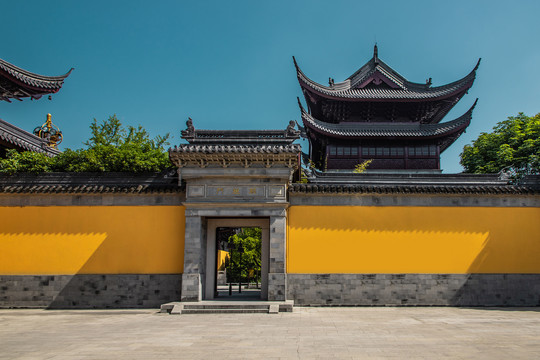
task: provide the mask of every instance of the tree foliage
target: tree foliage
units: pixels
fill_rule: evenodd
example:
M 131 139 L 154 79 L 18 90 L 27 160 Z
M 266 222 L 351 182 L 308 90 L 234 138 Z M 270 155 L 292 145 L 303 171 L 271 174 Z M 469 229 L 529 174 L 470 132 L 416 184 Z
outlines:
M 151 139 L 147 131 L 140 126 L 136 127 L 130 126 L 124 127 L 117 117 L 114 115 L 99 124 L 95 118 L 90 126 L 92 136 L 84 144 L 86 148 L 74 150 L 68 149 L 53 158 L 48 157 L 42 154 L 31 152 L 18 152 L 14 150 L 8 151 L 6 159 L 0 160 L 0 173 L 12 174 L 18 172 L 116 172 L 156 172 L 161 171 L 171 166 L 164 147 L 167 143 L 169 134 Z
M 353 171 L 353 173 L 358 174 L 364 173 L 367 169 L 370 164 L 371 164 L 373 160 L 371 159 L 367 160 L 366 160 L 361 163 L 356 165 Z
M 519 113 L 516 117 L 512 116 L 496 125 L 491 133 L 483 133 L 470 145 L 466 145 L 461 156 L 461 163 L 467 173 L 497 173 L 504 169 L 518 176 L 528 174 L 536 174 L 540 173 L 540 113 L 532 117 Z
M 261 259 L 262 229 L 258 228 L 242 228 L 240 233 L 231 236 L 228 241 L 230 251 L 228 260 L 226 262 L 227 273 L 228 281 L 246 281 L 249 277 L 253 281 L 260 281 Z

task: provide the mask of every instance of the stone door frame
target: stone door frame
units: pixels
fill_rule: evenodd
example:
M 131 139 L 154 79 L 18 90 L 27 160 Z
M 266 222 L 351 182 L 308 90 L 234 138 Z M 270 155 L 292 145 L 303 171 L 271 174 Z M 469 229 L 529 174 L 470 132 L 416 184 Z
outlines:
M 268 225 L 263 227 L 268 228 L 268 257 L 268 261 L 267 300 L 272 301 L 286 301 L 286 258 L 287 204 L 195 204 L 185 203 L 186 208 L 185 215 L 184 262 L 184 269 L 182 277 L 182 286 L 181 301 L 186 302 L 201 301 L 208 298 L 207 291 L 210 287 L 211 280 L 207 282 L 208 278 L 213 277 L 212 269 L 208 265 L 209 254 L 212 254 L 212 263 L 214 258 L 212 251 L 208 249 L 209 241 L 208 232 L 213 228 L 214 220 L 226 220 L 226 224 L 242 223 L 248 224 L 252 221 L 266 221 Z M 210 293 L 213 297 L 213 286 Z
M 206 267 L 206 276 L 203 295 L 203 300 L 210 300 L 214 299 L 214 292 L 216 280 L 215 274 L 217 265 L 215 260 L 216 246 L 216 231 L 218 227 L 229 227 L 233 228 L 248 227 L 252 227 L 261 228 L 262 232 L 261 257 L 261 300 L 268 300 L 268 277 L 269 255 L 269 218 L 208 218 L 207 224 Z

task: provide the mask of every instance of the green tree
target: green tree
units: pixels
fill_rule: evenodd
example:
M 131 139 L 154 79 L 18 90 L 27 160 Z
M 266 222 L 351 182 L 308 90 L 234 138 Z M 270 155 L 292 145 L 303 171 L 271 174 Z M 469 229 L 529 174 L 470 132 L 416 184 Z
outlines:
M 231 236 L 228 241 L 230 251 L 229 255 L 229 259 L 226 263 L 228 281 L 246 281 L 249 277 L 253 281 L 260 281 L 262 230 L 259 228 L 242 228 L 239 233 Z
M 95 118 L 90 126 L 92 136 L 84 144 L 86 148 L 74 150 L 68 149 L 53 158 L 40 154 L 29 152 L 8 151 L 6 159 L 0 160 L 0 173 L 12 174 L 18 172 L 49 172 L 54 171 L 67 172 L 159 172 L 171 166 L 165 147 L 168 143 L 169 134 L 151 139 L 147 131 L 140 126 L 136 127 L 130 126 L 124 127 L 117 117 L 114 115 L 99 124 Z
M 540 114 L 530 117 L 520 113 L 516 117 L 512 116 L 496 125 L 491 133 L 483 133 L 470 145 L 465 145 L 460 162 L 467 173 L 496 173 L 504 169 L 509 171 L 517 176 L 521 176 L 527 174 L 536 174 L 540 173 Z

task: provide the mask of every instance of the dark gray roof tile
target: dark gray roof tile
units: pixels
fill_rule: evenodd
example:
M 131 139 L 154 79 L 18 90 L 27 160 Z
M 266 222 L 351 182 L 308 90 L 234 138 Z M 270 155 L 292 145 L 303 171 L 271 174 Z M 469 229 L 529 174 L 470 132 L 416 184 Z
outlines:
M 443 86 L 433 87 L 418 83 L 411 82 L 407 80 L 381 60 L 372 58 L 356 72 L 343 82 L 328 86 L 322 85 L 312 80 L 303 73 L 295 61 L 297 76 L 301 86 L 308 91 L 313 91 L 327 97 L 336 99 L 379 100 L 377 99 L 394 100 L 430 100 L 448 97 L 454 94 L 467 91 L 473 84 L 480 61 L 470 73 L 461 79 Z M 396 85 L 396 88 L 390 89 L 383 88 L 379 89 L 357 87 L 376 72 L 378 72 Z
M 11 144 L 13 146 L 7 146 L 24 151 L 31 151 L 45 154 L 48 156 L 54 156 L 60 153 L 58 149 L 48 146 L 46 142 L 42 139 L 5 121 L 0 118 L 0 139 L 7 143 Z
M 177 193 L 185 190 L 178 185 L 178 179 L 176 175 L 162 174 L 98 173 L 59 173 L 25 174 L 5 175 L 0 175 L 0 193 L 44 193 L 48 194 L 57 193 L 80 194 L 109 193 L 135 194 L 164 193 Z

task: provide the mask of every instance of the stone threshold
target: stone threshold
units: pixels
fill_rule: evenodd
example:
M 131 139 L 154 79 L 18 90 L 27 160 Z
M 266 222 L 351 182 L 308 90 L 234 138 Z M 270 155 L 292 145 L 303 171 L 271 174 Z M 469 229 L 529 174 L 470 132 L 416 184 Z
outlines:
M 260 313 L 277 314 L 280 312 L 293 312 L 294 300 L 278 301 L 219 301 L 205 300 L 198 302 L 171 302 L 160 305 L 160 313 L 167 313 L 173 315 L 187 314 L 220 313 Z

